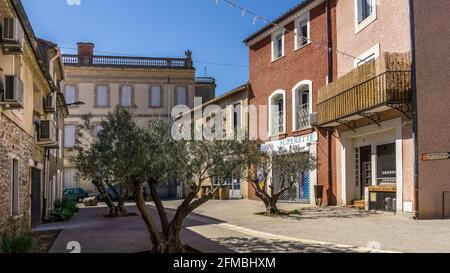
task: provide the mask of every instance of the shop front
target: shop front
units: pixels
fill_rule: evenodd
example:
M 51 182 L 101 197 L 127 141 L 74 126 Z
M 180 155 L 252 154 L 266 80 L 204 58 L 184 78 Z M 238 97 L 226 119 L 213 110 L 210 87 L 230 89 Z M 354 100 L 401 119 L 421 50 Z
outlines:
M 401 117 L 396 119 L 390 120 L 381 123 L 359 128 L 354 131 L 349 130 L 340 134 L 341 152 L 341 197 L 347 205 L 361 206 L 368 210 L 373 210 L 393 212 L 403 211 L 403 181 L 403 139 L 402 134 L 403 130 Z
M 280 197 L 279 202 L 285 202 L 307 204 L 315 204 L 314 187 L 317 183 L 317 170 L 306 171 L 300 175 L 298 180 L 291 189 L 283 193 Z M 279 151 L 281 149 L 288 151 L 294 148 L 298 152 L 310 153 L 312 156 L 317 157 L 317 143 L 318 137 L 317 133 L 314 133 L 297 137 L 292 137 L 277 141 L 273 141 L 267 142 L 263 145 L 263 149 L 270 153 Z M 279 169 L 275 164 L 272 168 L 271 176 L 268 182 L 274 185 L 275 190 L 280 189 L 279 173 Z

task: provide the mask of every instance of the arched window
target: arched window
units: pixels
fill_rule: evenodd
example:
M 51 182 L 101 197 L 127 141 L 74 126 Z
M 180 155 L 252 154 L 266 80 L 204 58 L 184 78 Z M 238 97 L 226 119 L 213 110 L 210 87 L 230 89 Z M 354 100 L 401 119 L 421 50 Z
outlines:
M 270 136 L 274 136 L 286 133 L 286 96 L 284 90 L 276 90 L 269 98 L 269 119 L 268 117 L 269 123 L 269 132 Z
M 299 130 L 306 129 L 310 127 L 310 115 L 312 112 L 312 81 L 307 80 L 299 82 L 292 90 L 293 100 L 293 126 L 294 130 Z

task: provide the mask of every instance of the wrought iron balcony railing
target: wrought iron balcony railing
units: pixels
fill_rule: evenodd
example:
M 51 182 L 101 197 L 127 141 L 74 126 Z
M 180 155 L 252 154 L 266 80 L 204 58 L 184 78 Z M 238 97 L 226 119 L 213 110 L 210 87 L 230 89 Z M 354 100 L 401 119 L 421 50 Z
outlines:
M 305 129 L 310 127 L 310 105 L 308 104 L 305 104 L 297 106 L 296 113 L 296 130 L 300 130 Z
M 276 135 L 281 134 L 285 131 L 284 128 L 284 111 L 275 111 L 274 113 L 273 111 L 272 122 L 272 135 Z

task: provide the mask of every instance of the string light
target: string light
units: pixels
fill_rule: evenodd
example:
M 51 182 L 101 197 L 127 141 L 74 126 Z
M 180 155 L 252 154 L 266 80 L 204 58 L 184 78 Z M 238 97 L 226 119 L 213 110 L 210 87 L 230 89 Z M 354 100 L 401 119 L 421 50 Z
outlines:
M 219 1 L 223 1 L 223 2 L 227 3 L 233 8 L 239 9 L 241 12 L 242 16 L 249 15 L 253 18 L 253 24 L 255 25 L 257 22 L 259 20 L 265 24 L 274 26 L 276 30 L 280 29 L 282 27 L 271 20 L 270 20 L 258 15 L 244 7 L 237 4 L 236 5 L 236 0 L 216 0 L 217 5 Z M 313 40 L 312 39 L 307 37 L 301 36 L 300 38 L 305 40 L 313 44 L 324 47 L 327 51 L 331 52 L 335 52 L 344 56 L 352 58 L 359 61 L 364 61 L 359 58 L 347 53 L 338 50 L 328 46 L 327 44 Z M 304 11 L 297 15 L 298 16 L 292 17 L 294 21 L 296 17 L 304 15 L 307 11 Z

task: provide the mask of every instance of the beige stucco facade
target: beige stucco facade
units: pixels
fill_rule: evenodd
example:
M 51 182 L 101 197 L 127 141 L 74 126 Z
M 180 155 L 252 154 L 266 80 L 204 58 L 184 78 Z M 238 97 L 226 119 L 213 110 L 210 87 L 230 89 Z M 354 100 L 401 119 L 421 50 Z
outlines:
M 79 51 L 75 63 L 65 63 L 66 79 L 62 88 L 66 91 L 68 86 L 75 87 L 75 101 L 84 104 L 69 107 L 70 116 L 65 121 L 66 126 L 78 126 L 83 114 L 92 113 L 94 122 L 99 122 L 117 107 L 124 107 L 121 102 L 122 87 L 131 88 L 131 107 L 126 107 L 136 115 L 138 125 L 143 127 L 148 125 L 149 121 L 153 119 L 161 119 L 170 120 L 172 115 L 172 109 L 179 104 L 177 100 L 177 89 L 186 90 L 186 102 L 185 109 L 190 109 L 194 107 L 194 99 L 196 92 L 196 86 L 195 69 L 189 56 L 184 59 L 157 58 L 158 67 L 153 67 L 153 58 L 137 58 L 142 63 L 147 61 L 146 65 L 134 65 L 126 64 L 130 59 L 121 59 L 121 57 L 111 57 L 115 62 L 99 65 L 95 64 L 97 56 L 93 55 L 94 45 L 89 43 L 79 43 Z M 96 190 L 92 183 L 79 178 L 70 159 L 75 155 L 73 148 L 65 145 L 65 188 L 81 187 L 89 192 L 95 192 Z M 96 90 L 98 86 L 107 86 L 107 107 L 96 107 Z M 176 196 L 176 185 L 170 183 L 167 187 L 159 189 L 162 196 Z M 159 106 L 154 106 L 151 101 L 151 90 L 155 87 L 160 88 Z M 215 81 L 211 78 L 211 84 L 203 83 L 204 88 L 202 95 L 209 97 L 207 86 L 212 87 L 208 90 L 214 95 L 215 89 Z M 86 56 L 93 61 L 82 65 L 80 59 Z M 176 67 L 170 67 L 170 62 L 183 65 Z
M 196 130 L 209 130 L 212 125 L 208 122 L 214 122 L 217 131 L 219 121 L 221 124 L 224 138 L 233 136 L 236 137 L 236 134 L 243 134 L 239 137 L 246 137 L 249 129 L 249 85 L 246 84 L 236 88 L 208 102 L 196 107 L 190 111 L 183 114 L 183 119 L 188 115 L 190 115 Z M 243 198 L 248 199 L 248 183 L 243 179 L 244 175 L 238 175 L 235 177 L 230 178 L 221 188 L 214 197 L 216 199 L 239 199 Z M 201 195 L 207 192 L 211 187 L 213 181 L 204 181 L 202 184 L 203 189 L 198 193 Z M 208 133 L 214 134 L 212 131 Z M 186 187 L 183 191 L 187 191 Z M 184 122 L 182 119 L 180 122 Z
M 4 97 L 0 97 L 0 232 L 14 228 L 27 229 L 33 224 L 38 223 L 42 218 L 43 201 L 46 197 L 44 190 L 46 181 L 45 154 L 47 150 L 46 146 L 39 142 L 40 129 L 35 125 L 44 120 L 53 120 L 54 115 L 44 110 L 43 99 L 57 91 L 56 80 L 61 77 L 53 69 L 49 71 L 48 67 L 41 55 L 39 47 L 23 8 L 21 2 L 16 0 L 0 1 L 0 13 L 2 18 L 10 18 L 14 21 L 15 35 L 12 42 L 5 42 L 3 36 L 0 48 L 0 73 L 2 84 L 2 92 L 6 92 L 6 81 L 6 76 L 15 76 L 17 82 L 23 83 L 23 102 L 21 106 L 11 104 L 4 101 Z M 11 44 L 15 47 L 14 53 L 10 53 Z M 22 90 L 22 87 L 15 87 L 15 90 Z

